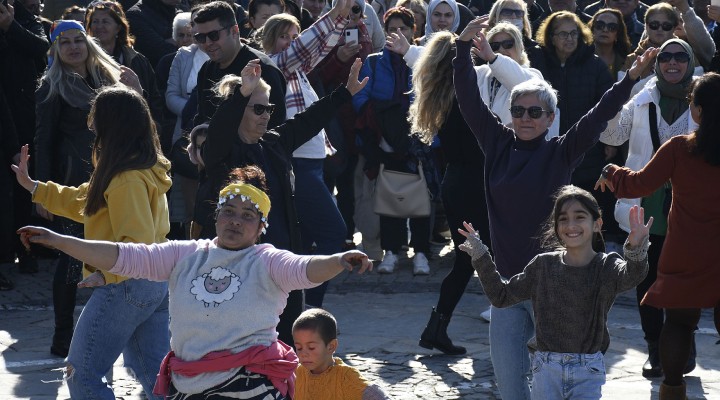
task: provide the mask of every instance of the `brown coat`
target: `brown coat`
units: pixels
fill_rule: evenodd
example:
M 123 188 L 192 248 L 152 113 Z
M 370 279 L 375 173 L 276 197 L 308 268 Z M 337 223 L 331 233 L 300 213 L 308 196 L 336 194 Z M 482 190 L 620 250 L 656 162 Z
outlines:
M 689 153 L 689 141 L 692 135 L 681 135 L 668 140 L 642 170 L 635 172 L 628 169 L 614 166 L 607 172 L 618 198 L 636 198 L 648 196 L 669 179 L 672 184 L 673 199 L 668 220 L 668 231 L 659 261 L 657 279 L 641 302 L 659 308 L 712 308 L 720 305 L 720 259 L 718 252 L 720 245 L 720 166 L 712 166 L 699 157 Z

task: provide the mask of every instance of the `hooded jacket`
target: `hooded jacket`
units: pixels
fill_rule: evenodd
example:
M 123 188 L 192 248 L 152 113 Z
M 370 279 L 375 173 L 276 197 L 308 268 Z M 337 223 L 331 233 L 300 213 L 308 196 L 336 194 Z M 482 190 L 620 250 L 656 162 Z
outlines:
M 156 165 L 148 169 L 124 171 L 113 177 L 103 194 L 108 205 L 89 217 L 82 214 L 88 189 L 88 182 L 77 187 L 63 186 L 50 181 L 40 182 L 33 195 L 33 202 L 41 204 L 52 213 L 84 224 L 84 234 L 86 239 L 119 242 L 144 243 L 148 244 L 165 242 L 170 228 L 166 195 L 171 186 L 171 180 L 168 174 L 170 163 L 160 159 Z M 120 283 L 128 278 L 102 271 L 107 284 Z M 84 277 L 94 272 L 96 268 L 85 264 L 83 271 Z

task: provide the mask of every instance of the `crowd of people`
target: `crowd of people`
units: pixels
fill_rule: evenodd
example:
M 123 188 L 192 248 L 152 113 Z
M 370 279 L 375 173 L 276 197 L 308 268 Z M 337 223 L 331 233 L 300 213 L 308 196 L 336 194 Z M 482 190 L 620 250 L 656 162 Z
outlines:
M 0 170 L 0 264 L 17 262 L 19 273 L 37 273 L 37 257 L 54 257 L 53 297 L 55 326 L 50 353 L 67 359 L 64 375 L 73 398 L 113 398 L 106 374 L 121 353 L 148 395 L 182 399 L 221 395 L 221 390 L 276 399 L 386 398 L 386 394 L 333 355 L 338 346 L 336 320 L 321 308 L 329 280 L 345 269 L 381 273 L 394 274 L 403 252 L 411 250 L 413 275 L 429 275 L 434 243 L 453 245 L 455 259 L 418 341 L 422 347 L 457 356 L 467 352 L 447 335 L 448 325 L 470 279 L 476 272 L 492 305 L 484 315 L 490 322 L 490 357 L 502 399 L 599 398 L 605 378 L 604 354 L 608 347 L 607 314 L 617 293 L 634 287 L 648 359 L 637 371 L 647 378 L 664 376 L 660 399 L 685 399 L 683 375 L 695 370 L 695 332 L 702 308 L 713 308 L 720 329 L 719 269 L 711 252 L 720 242 L 720 120 L 716 113 L 720 88 L 720 8 L 706 1 L 572 0 L 371 0 L 190 0 L 47 1 L 9 0 L 0 4 L 0 145 L 6 166 Z M 380 181 L 387 172 L 422 177 L 431 207 L 421 213 L 377 213 Z M 77 322 L 73 315 L 77 287 L 92 287 L 92 294 Z M 562 395 L 564 364 L 577 371 L 575 392 Z M 0 290 L 13 290 L 13 281 L 0 269 Z M 253 311 L 240 320 L 227 317 L 249 305 Z

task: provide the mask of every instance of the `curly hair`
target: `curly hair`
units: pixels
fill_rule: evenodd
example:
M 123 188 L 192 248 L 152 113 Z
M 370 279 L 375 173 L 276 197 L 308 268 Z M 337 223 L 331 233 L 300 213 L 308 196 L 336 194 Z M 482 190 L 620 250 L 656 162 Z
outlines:
M 552 40 L 557 24 L 563 21 L 571 21 L 576 24 L 579 36 L 586 45 L 592 44 L 593 38 L 591 31 L 579 18 L 576 14 L 566 11 L 559 11 L 552 14 L 543 21 L 536 34 L 536 41 L 543 47 L 554 52 L 556 50 Z

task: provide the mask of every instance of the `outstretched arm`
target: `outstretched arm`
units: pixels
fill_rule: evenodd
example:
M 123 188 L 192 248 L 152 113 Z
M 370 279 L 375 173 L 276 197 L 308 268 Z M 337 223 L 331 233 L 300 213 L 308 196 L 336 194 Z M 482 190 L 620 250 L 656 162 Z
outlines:
M 347 252 L 326 256 L 316 256 L 312 258 L 307 267 L 307 278 L 312 282 L 317 283 L 321 283 L 333 278 L 344 270 L 352 271 L 356 268 L 360 268 L 357 272 L 361 274 L 368 270 L 372 270 L 373 265 L 365 254 L 356 250 L 352 250 Z
M 26 226 L 17 231 L 24 246 L 29 249 L 30 244 L 39 244 L 47 247 L 56 249 L 72 257 L 105 271 L 109 271 L 116 263 L 119 255 L 118 245 L 113 242 L 80 239 L 75 237 L 58 234 L 50 230 L 44 228 L 31 226 Z

